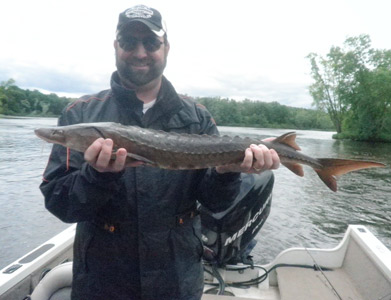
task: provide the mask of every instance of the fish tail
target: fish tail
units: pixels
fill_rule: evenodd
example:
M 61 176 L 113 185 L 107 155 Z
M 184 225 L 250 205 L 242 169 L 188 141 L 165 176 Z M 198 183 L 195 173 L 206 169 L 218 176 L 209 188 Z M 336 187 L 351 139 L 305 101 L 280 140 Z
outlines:
M 365 161 L 355 160 L 341 159 L 321 158 L 317 161 L 322 165 L 322 168 L 314 168 L 320 178 L 332 191 L 336 192 L 337 190 L 336 176 L 342 175 L 353 171 L 362 169 L 380 167 L 384 167 L 385 165 L 381 163 L 372 161 Z

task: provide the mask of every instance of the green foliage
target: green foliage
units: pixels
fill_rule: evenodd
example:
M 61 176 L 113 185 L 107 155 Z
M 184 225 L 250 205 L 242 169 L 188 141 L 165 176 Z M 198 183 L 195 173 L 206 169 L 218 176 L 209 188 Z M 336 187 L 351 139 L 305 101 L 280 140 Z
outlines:
M 209 98 L 206 97 L 193 99 L 207 107 L 214 117 L 218 125 L 275 128 L 311 129 L 330 130 L 333 126 L 327 114 L 323 112 L 314 110 L 290 107 L 275 102 L 267 103 L 259 101 L 253 101 L 249 100 L 239 101 L 223 98 Z M 0 113 L 7 115 L 30 116 L 58 116 L 67 104 L 74 100 L 52 94 L 47 95 L 35 90 L 33 91 L 21 89 L 15 85 L 15 81 L 11 79 L 0 84 Z
M 359 80 L 360 84 L 354 90 L 355 96 L 352 100 L 350 110 L 343 125 L 343 130 L 353 138 L 363 140 L 367 140 L 391 141 L 391 128 L 390 124 L 391 108 L 391 71 L 381 68 L 379 68 L 372 71 L 368 71 L 360 76 Z
M 274 102 L 269 103 L 258 101 L 245 100 L 240 102 L 230 99 L 217 98 L 211 98 L 204 97 L 195 99 L 207 108 L 215 118 L 217 125 L 228 126 L 261 127 L 266 128 L 282 128 L 305 129 L 312 129 L 329 130 L 333 128 L 331 121 L 327 114 L 323 112 L 314 110 L 290 107 Z
M 310 87 L 310 92 L 313 98 L 315 106 L 322 110 L 327 111 L 337 131 L 336 138 L 346 138 L 369 141 L 391 141 L 390 113 L 391 99 L 391 50 L 378 50 L 371 48 L 371 42 L 368 35 L 347 38 L 343 47 L 332 47 L 326 58 L 313 53 L 308 55 L 311 65 L 311 73 L 315 82 Z
M 29 116 L 58 116 L 64 107 L 74 99 L 59 97 L 55 94 L 46 95 L 36 90 L 32 91 L 28 90 L 24 90 L 16 86 L 14 79 L 9 79 L 9 80 L 0 84 L 0 114 L 8 115 Z

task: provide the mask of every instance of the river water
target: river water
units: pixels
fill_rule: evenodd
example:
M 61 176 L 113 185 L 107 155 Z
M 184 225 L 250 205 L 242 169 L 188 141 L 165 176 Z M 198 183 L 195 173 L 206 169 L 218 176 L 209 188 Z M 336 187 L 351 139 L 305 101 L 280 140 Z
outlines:
M 297 130 L 297 142 L 305 154 L 315 157 L 327 157 L 375 160 L 387 164 L 387 168 L 362 170 L 342 176 L 338 181 L 339 191 L 334 193 L 327 189 L 314 172 L 305 166 L 305 177 L 298 177 L 283 167 L 274 172 L 276 181 L 273 196 L 272 209 L 269 217 L 257 237 L 258 244 L 252 252 L 257 263 L 267 263 L 280 252 L 289 247 L 317 247 L 328 248 L 335 247 L 341 239 L 349 224 L 362 224 L 367 226 L 387 247 L 391 248 L 391 156 L 391 144 L 377 144 L 347 141 L 336 141 L 332 139 L 332 132 L 308 131 Z M 46 211 L 43 198 L 38 188 L 51 149 L 50 145 L 39 140 L 33 133 L 34 128 L 56 125 L 56 118 L 1 118 L 0 123 L 0 268 L 4 267 L 26 253 L 69 226 L 63 223 Z M 222 134 L 265 137 L 277 136 L 290 130 L 219 127 Z

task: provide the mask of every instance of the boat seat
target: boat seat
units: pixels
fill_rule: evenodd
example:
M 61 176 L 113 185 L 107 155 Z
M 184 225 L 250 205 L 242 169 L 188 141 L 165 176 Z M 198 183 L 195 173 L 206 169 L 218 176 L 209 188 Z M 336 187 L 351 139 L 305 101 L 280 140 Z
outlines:
M 331 271 L 323 271 L 323 273 L 312 269 L 308 269 L 293 267 L 281 267 L 276 270 L 278 283 L 281 299 L 282 300 L 300 299 L 301 300 L 311 300 L 315 299 L 320 300 L 337 300 L 334 288 L 342 299 L 347 299 L 364 300 L 357 290 L 346 272 L 341 268 L 335 269 Z
M 68 262 L 59 265 L 54 268 L 44 276 L 42 280 L 38 283 L 30 297 L 31 300 L 70 300 L 71 289 L 72 279 L 72 262 Z

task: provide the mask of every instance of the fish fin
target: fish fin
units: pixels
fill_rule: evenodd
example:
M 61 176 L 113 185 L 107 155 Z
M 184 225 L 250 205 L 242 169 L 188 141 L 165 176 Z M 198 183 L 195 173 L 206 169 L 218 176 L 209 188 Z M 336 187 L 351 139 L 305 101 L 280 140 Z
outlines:
M 141 161 L 149 165 L 153 166 L 157 165 L 154 162 L 144 157 L 137 155 L 138 154 L 127 153 L 127 162 Z M 111 159 L 114 160 L 116 159 L 116 151 L 117 150 L 113 151 L 111 155 Z
M 330 189 L 335 192 L 337 191 L 337 186 L 336 177 L 323 170 L 317 169 L 315 169 L 319 177 L 326 185 Z
M 273 139 L 273 143 L 276 142 L 287 145 L 288 146 L 298 151 L 302 150 L 301 149 L 296 143 L 295 138 L 296 140 L 296 133 L 294 132 L 289 132 L 277 137 L 274 141 Z
M 136 154 L 131 153 L 127 153 L 127 155 L 128 157 L 133 159 L 137 161 L 142 161 L 150 165 L 156 165 L 156 163 L 146 158 Z
M 303 177 L 304 175 L 303 167 L 300 164 L 296 163 L 283 162 L 282 164 L 294 173 L 299 176 Z
M 317 160 L 324 167 L 321 169 L 315 169 L 315 170 L 322 181 L 332 190 L 336 193 L 337 189 L 336 176 L 342 175 L 353 171 L 362 169 L 380 167 L 384 167 L 385 165 L 381 163 L 377 162 L 369 161 L 351 160 L 347 159 L 339 159 L 321 158 Z
M 385 164 L 377 162 L 371 161 L 353 160 L 345 159 L 319 158 L 321 159 L 317 159 L 325 169 L 326 169 L 334 175 L 342 175 L 352 171 L 369 168 L 381 167 L 385 167 Z

